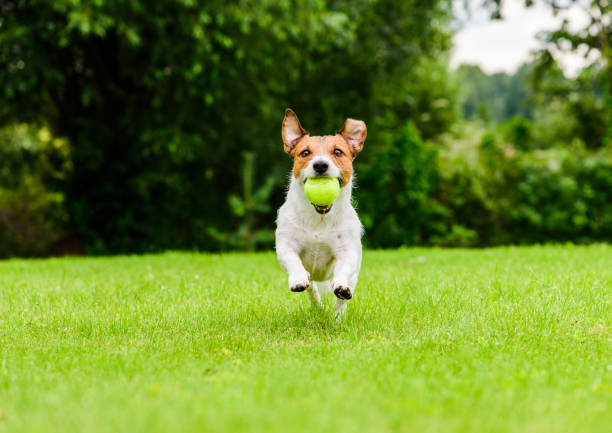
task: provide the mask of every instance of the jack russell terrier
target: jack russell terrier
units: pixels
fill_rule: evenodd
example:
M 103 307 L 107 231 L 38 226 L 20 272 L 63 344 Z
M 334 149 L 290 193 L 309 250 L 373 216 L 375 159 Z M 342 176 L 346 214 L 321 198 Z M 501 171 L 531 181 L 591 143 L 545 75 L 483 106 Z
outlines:
M 334 315 L 339 318 L 344 315 L 348 301 L 354 296 L 362 259 L 361 237 L 363 229 L 357 214 L 351 203 L 353 171 L 352 162 L 363 147 L 367 132 L 365 122 L 348 118 L 336 135 L 312 136 L 302 127 L 296 115 L 291 109 L 287 109 L 282 126 L 282 135 L 285 151 L 293 160 L 293 168 L 285 203 L 279 208 L 276 233 L 276 251 L 280 264 L 288 274 L 289 287 L 292 292 L 307 291 L 313 305 L 321 306 L 320 292 L 326 293 L 332 290 L 337 298 Z M 340 192 L 335 202 L 328 206 L 315 206 L 305 197 L 304 186 L 306 180 L 313 177 L 336 177 L 340 183 Z

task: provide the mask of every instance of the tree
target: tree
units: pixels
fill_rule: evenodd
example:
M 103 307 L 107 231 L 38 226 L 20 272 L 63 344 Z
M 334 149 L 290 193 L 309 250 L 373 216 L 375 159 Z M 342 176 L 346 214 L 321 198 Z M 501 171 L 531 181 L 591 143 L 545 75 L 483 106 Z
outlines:
M 461 65 L 456 72 L 457 79 L 461 84 L 461 102 L 464 118 L 468 120 L 479 118 L 487 123 L 491 121 L 499 123 L 516 116 L 532 119 L 534 110 L 533 91 L 529 78 L 534 66 L 530 64 L 524 64 L 512 75 L 501 72 L 487 75 L 477 65 Z
M 539 54 L 540 63 L 543 68 L 554 64 L 555 52 L 565 52 L 569 51 L 581 54 L 587 59 L 591 54 L 596 53 L 595 59 L 589 67 L 601 70 L 600 78 L 602 89 L 602 96 L 605 106 L 605 121 L 608 126 L 604 140 L 612 143 L 612 17 L 612 2 L 605 0 L 538 0 L 542 3 L 549 5 L 555 13 L 574 7 L 580 7 L 589 19 L 583 27 L 576 29 L 572 29 L 568 20 L 564 20 L 559 28 L 553 31 L 545 32 L 541 35 L 542 39 L 547 45 Z M 504 0 L 486 0 L 485 5 L 490 8 L 493 18 L 502 18 L 502 8 Z M 526 6 L 532 6 L 537 0 L 525 0 Z
M 283 111 L 288 105 L 296 109 L 305 123 L 320 133 L 332 133 L 346 116 L 357 117 L 390 130 L 399 130 L 408 116 L 430 137 L 445 131 L 453 120 L 452 92 L 441 97 L 446 87 L 446 64 L 438 62 L 450 48 L 450 0 L 423 1 L 349 0 L 309 1 L 305 0 L 181 1 L 108 0 L 0 1 L 0 125 L 18 121 L 47 124 L 55 136 L 68 138 L 73 166 L 71 174 L 54 186 L 65 195 L 70 230 L 85 242 L 90 252 L 144 251 L 171 248 L 218 248 L 209 227 L 225 233 L 236 225 L 226 198 L 241 191 L 240 155 L 249 151 L 258 153 L 255 184 L 273 175 L 278 181 L 270 198 L 274 209 L 282 198 L 284 173 L 289 163 L 280 150 L 279 129 Z M 376 133 L 369 140 L 376 143 Z

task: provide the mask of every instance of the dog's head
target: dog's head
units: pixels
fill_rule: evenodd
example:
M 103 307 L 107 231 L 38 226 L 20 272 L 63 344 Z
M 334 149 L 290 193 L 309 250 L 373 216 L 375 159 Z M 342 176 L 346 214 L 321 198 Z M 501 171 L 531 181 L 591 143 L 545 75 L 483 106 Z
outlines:
M 303 182 L 312 177 L 331 177 L 338 178 L 341 187 L 347 186 L 353 174 L 353 160 L 362 149 L 367 135 L 367 128 L 363 121 L 348 118 L 336 135 L 318 136 L 311 136 L 301 125 L 296 115 L 291 109 L 287 109 L 285 115 L 282 126 L 282 135 L 285 152 L 294 159 L 293 174 L 296 179 Z M 326 213 L 330 207 L 322 209 L 317 208 L 318 213 Z

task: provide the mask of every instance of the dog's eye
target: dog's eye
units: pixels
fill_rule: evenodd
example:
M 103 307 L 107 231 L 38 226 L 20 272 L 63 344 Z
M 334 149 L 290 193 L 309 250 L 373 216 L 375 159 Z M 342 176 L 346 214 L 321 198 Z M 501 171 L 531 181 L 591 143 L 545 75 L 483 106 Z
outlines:
M 335 149 L 334 152 L 334 154 L 338 157 L 342 156 L 343 154 L 343 152 L 339 149 Z
M 307 150 L 303 150 L 300 154 L 301 157 L 306 157 L 311 153 L 310 151 L 306 149 Z

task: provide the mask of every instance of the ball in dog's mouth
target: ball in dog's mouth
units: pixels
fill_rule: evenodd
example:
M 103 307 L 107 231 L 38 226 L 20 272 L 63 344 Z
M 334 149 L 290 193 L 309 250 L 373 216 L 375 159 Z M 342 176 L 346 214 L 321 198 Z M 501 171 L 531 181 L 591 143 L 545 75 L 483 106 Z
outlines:
M 331 210 L 332 206 L 332 204 L 330 204 L 326 206 L 321 206 L 315 205 L 313 204 L 314 207 L 316 211 L 320 214 L 326 214 Z
M 338 196 L 342 183 L 342 179 L 325 176 L 318 176 L 304 179 L 304 191 L 306 196 L 313 206 L 317 213 L 324 215 L 330 211 L 333 203 Z

